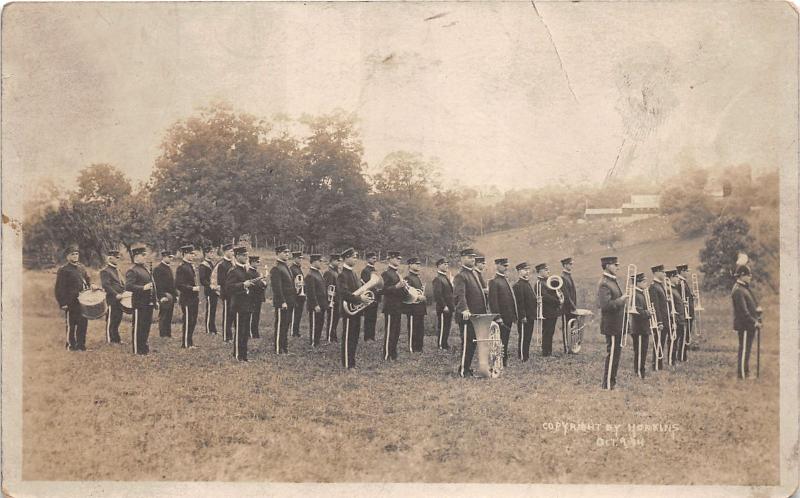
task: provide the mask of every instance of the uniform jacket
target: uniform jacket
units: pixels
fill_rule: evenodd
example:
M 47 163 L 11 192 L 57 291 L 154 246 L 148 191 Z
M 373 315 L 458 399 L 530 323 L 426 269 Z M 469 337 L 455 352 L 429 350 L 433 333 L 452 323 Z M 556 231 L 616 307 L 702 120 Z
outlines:
M 623 313 L 626 300 L 622 298 L 623 293 L 616 278 L 610 274 L 604 273 L 598 285 L 597 303 L 601 311 L 600 333 L 604 335 L 618 335 L 622 333 Z
M 195 304 L 199 302 L 199 291 L 194 291 L 193 288 L 196 284 L 197 280 L 194 266 L 188 262 L 184 261 L 177 267 L 176 274 L 175 283 L 180 295 L 179 302 L 181 306 Z
M 262 304 L 266 299 L 265 295 L 267 285 L 265 281 L 258 280 L 248 289 L 250 296 L 250 312 L 259 312 Z M 256 267 L 248 265 L 247 270 L 248 279 L 250 280 L 259 278 L 261 276 Z
M 381 293 L 384 298 L 382 310 L 384 314 L 389 314 L 400 313 L 403 309 L 402 303 L 407 291 L 403 288 L 397 288 L 393 287 L 402 280 L 396 268 L 390 266 L 382 273 L 383 287 Z
M 563 280 L 563 286 L 561 290 L 564 295 L 565 300 L 563 306 L 563 313 L 571 313 L 575 311 L 577 307 L 577 297 L 576 288 L 570 272 L 563 271 L 561 276 Z
M 541 282 L 540 288 L 542 293 L 542 314 L 545 319 L 555 318 L 561 316 L 561 310 L 562 306 L 558 298 L 557 292 L 547 287 L 545 278 L 538 277 Z
M 119 294 L 123 293 L 125 289 L 119 270 L 116 266 L 107 265 L 100 272 L 100 276 L 101 284 L 106 293 L 106 300 L 109 305 L 119 305 L 120 301 L 115 297 Z
M 493 313 L 499 314 L 505 326 L 510 327 L 518 318 L 518 313 L 516 299 L 511 285 L 506 276 L 497 273 L 494 278 L 490 280 L 489 287 L 489 306 Z
M 481 288 L 484 295 L 485 306 L 488 313 L 490 311 L 488 299 L 488 287 L 483 277 L 483 273 L 475 268 L 473 268 L 474 273 Z
M 225 287 L 227 277 L 230 271 L 234 265 L 234 262 L 223 257 L 217 264 L 216 269 L 216 275 L 217 279 L 216 284 L 219 288 L 220 297 L 227 300 L 226 289 L 226 285 Z M 212 277 L 212 284 L 214 284 Z
M 90 280 L 88 274 L 83 266 L 79 264 L 75 265 L 68 263 L 58 269 L 55 285 L 55 296 L 59 306 L 67 306 L 71 309 L 79 309 L 78 294 L 82 291 L 89 288 Z
M 478 279 L 477 273 L 468 267 L 462 266 L 461 270 L 454 278 L 454 297 L 457 316 L 456 317 L 459 322 L 462 322 L 461 312 L 467 310 L 472 314 L 484 314 L 488 312 L 485 296 Z
M 200 283 L 204 288 L 204 292 L 207 297 L 212 293 L 211 286 L 211 276 L 213 269 L 213 263 L 208 259 L 204 259 L 202 263 L 198 267 L 199 277 Z
M 160 263 L 153 267 L 152 275 L 155 283 L 158 298 L 162 298 L 168 293 L 174 298 L 176 295 L 176 285 L 171 268 L 168 264 Z
M 311 267 L 305 278 L 305 292 L 307 296 L 307 308 L 309 312 L 313 312 L 315 307 L 319 306 L 321 310 L 325 310 L 328 305 L 327 288 L 324 277 L 320 270 Z
M 432 284 L 435 304 L 437 313 L 442 313 L 445 306 L 448 308 L 448 313 L 453 313 L 455 309 L 453 289 L 453 286 L 447 274 L 437 271 L 437 274 L 434 278 Z
M 153 306 L 156 302 L 155 293 L 157 289 L 144 290 L 142 287 L 149 283 L 153 283 L 152 277 L 150 271 L 142 264 L 133 264 L 126 273 L 125 280 L 125 289 L 132 292 L 132 306 L 135 308 L 140 308 Z
M 273 307 L 279 308 L 285 303 L 290 307 L 297 305 L 296 291 L 292 274 L 287 263 L 278 260 L 275 265 L 270 271 L 270 283 L 273 295 Z
M 423 301 L 418 303 L 404 305 L 404 313 L 417 316 L 427 315 L 427 303 Z M 423 291 L 423 286 L 419 275 L 412 272 L 409 272 L 405 279 L 405 280 L 410 286 Z
M 685 326 L 685 311 L 682 297 L 681 299 L 680 286 L 678 285 L 673 285 L 671 289 L 672 289 L 672 296 L 674 307 L 673 312 L 673 316 L 675 321 L 678 326 Z
M 732 289 L 731 295 L 733 303 L 734 324 L 733 327 L 735 331 L 753 331 L 758 320 L 758 314 L 757 309 L 758 305 L 755 297 L 747 283 L 737 280 Z
M 686 299 L 689 305 L 689 317 L 694 318 L 694 295 L 693 295 L 690 283 L 682 277 L 679 277 L 679 283 L 678 290 L 680 293 L 680 285 L 683 284 L 685 293 Z
M 290 266 L 290 271 L 292 278 L 293 286 L 297 275 L 301 275 L 305 276 L 302 271 L 302 266 L 292 263 Z M 303 301 L 305 298 L 298 295 L 296 290 L 296 301 Z
M 630 314 L 631 322 L 630 335 L 649 335 L 649 319 L 650 315 L 647 309 L 644 293 L 647 291 L 637 287 L 634 301 L 636 310 L 638 314 Z
M 369 279 L 372 273 L 374 273 L 377 271 L 374 266 L 367 264 L 362 270 L 360 275 L 361 279 L 365 284 Z M 381 294 L 375 291 L 375 303 L 371 306 L 377 307 L 381 300 Z
M 514 294 L 516 298 L 517 302 L 518 319 L 520 322 L 523 318 L 527 318 L 527 322 L 531 322 L 537 318 L 537 301 L 530 280 L 520 278 L 513 286 Z
M 325 282 L 326 294 L 326 307 L 329 307 L 329 301 L 330 299 L 327 294 L 327 290 L 329 286 L 333 285 L 335 289 L 337 283 L 337 279 L 338 273 L 331 268 L 330 268 L 324 272 L 323 277 Z M 335 292 L 334 297 L 333 305 L 334 307 L 338 306 L 338 296 Z
M 248 274 L 247 266 L 237 263 L 228 271 L 225 280 L 225 286 L 224 291 L 230 302 L 231 310 L 235 313 L 246 312 L 251 312 L 252 308 L 251 297 L 251 293 L 252 285 L 249 289 L 244 286 L 244 282 L 251 278 Z
M 357 304 L 361 303 L 361 299 L 352 293 L 360 287 L 359 278 L 358 277 L 353 270 L 353 269 L 344 264 L 343 269 L 337 278 L 337 291 L 340 295 L 340 301 L 343 307 L 345 301 L 346 302 L 352 304 Z M 344 313 L 343 308 L 342 311 Z

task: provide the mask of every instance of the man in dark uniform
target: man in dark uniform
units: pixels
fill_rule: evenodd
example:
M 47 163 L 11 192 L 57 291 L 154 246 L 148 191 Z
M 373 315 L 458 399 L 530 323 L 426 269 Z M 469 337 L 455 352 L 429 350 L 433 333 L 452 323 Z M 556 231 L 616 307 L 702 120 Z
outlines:
M 511 285 L 508 279 L 507 273 L 509 264 L 507 258 L 498 258 L 494 260 L 496 268 L 496 276 L 490 280 L 489 287 L 489 305 L 492 312 L 501 316 L 497 321 L 500 328 L 500 334 L 503 347 L 503 367 L 507 366 L 508 360 L 508 348 L 511 330 L 514 322 L 517 322 L 519 316 L 516 299 Z
M 353 266 L 356 260 L 357 254 L 353 248 L 349 248 L 342 252 L 344 263 L 342 272 L 338 275 L 337 290 L 340 294 L 342 305 L 346 302 L 354 305 L 362 303 L 370 303 L 366 296 L 356 296 L 352 293 L 360 287 L 358 276 L 354 272 Z M 341 315 L 344 319 L 344 326 L 343 339 L 341 343 L 341 359 L 343 367 L 347 369 L 355 368 L 357 347 L 359 338 L 361 319 L 360 314 L 353 316 L 344 311 Z
M 575 311 L 577 307 L 577 297 L 576 288 L 571 274 L 574 262 L 573 257 L 568 257 L 561 260 L 562 269 L 562 273 L 561 277 L 563 282 L 563 286 L 561 290 L 564 297 L 564 301 L 562 309 L 562 341 L 565 354 L 571 354 L 571 350 L 568 345 L 568 330 L 567 326 L 572 318 L 576 318 Z
M 455 307 L 454 303 L 453 286 L 448 273 L 449 262 L 443 257 L 436 261 L 437 273 L 433 280 L 432 284 L 437 315 L 438 347 L 441 350 L 447 351 L 449 348 L 448 340 L 452 322 L 452 318 Z
M 689 282 L 690 277 L 688 264 L 683 264 L 676 267 L 679 284 L 679 291 L 684 302 L 684 314 L 685 318 L 684 335 L 684 339 L 682 346 L 678 352 L 681 361 L 685 362 L 689 359 L 687 352 L 691 343 L 691 337 L 695 314 L 694 309 L 694 297 L 691 286 Z M 686 313 L 688 310 L 688 316 Z
M 161 253 L 161 262 L 153 268 L 152 274 L 157 292 L 157 297 L 159 300 L 159 314 L 158 318 L 159 326 L 159 337 L 171 337 L 171 325 L 176 294 L 176 285 L 171 266 L 173 256 L 171 252 L 164 249 Z
M 326 305 L 326 334 L 328 343 L 334 342 L 338 342 L 336 330 L 338 325 L 340 312 L 338 294 L 336 291 L 337 280 L 339 272 L 339 266 L 341 263 L 341 256 L 338 254 L 331 254 L 328 263 L 328 269 L 324 274 L 324 278 L 326 286 L 326 293 L 333 289 L 334 294 L 333 299 L 328 295 L 328 301 Z
M 305 291 L 307 298 L 307 305 L 310 322 L 309 337 L 311 347 L 316 348 L 319 346 L 324 324 L 324 316 L 328 303 L 325 281 L 321 271 L 322 257 L 320 254 L 311 254 L 309 258 L 310 269 L 305 279 Z
M 653 274 L 652 282 L 648 289 L 650 296 L 651 305 L 655 311 L 658 327 L 654 340 L 653 361 L 652 365 L 655 372 L 663 369 L 663 356 L 667 346 L 666 342 L 670 334 L 670 330 L 671 318 L 669 314 L 670 310 L 667 298 L 665 280 L 664 265 L 657 265 L 650 268 Z
M 409 339 L 409 352 L 422 352 L 424 341 L 424 322 L 427 311 L 427 306 L 424 294 L 424 288 L 420 276 L 421 264 L 419 258 L 413 257 L 406 260 L 409 267 L 409 272 L 405 278 L 406 283 L 410 286 L 422 292 L 422 300 L 413 304 L 406 304 L 404 308 L 408 318 L 407 319 Z
M 193 332 L 196 326 L 199 304 L 199 297 L 200 285 L 199 276 L 194 266 L 197 254 L 193 245 L 184 245 L 180 249 L 184 259 L 177 269 L 176 273 L 175 284 L 179 292 L 179 302 L 182 312 L 182 348 L 198 348 L 193 343 Z
M 465 249 L 461 251 L 461 269 L 454 279 L 454 296 L 457 322 L 462 331 L 462 351 L 459 374 L 462 378 L 472 376 L 471 363 L 474 355 L 476 338 L 474 329 L 470 319 L 471 314 L 484 314 L 488 312 L 486 297 L 473 267 L 475 260 L 475 252 L 471 249 Z
M 737 377 L 744 380 L 749 376 L 749 364 L 753 339 L 761 330 L 761 312 L 756 299 L 750 287 L 752 276 L 748 266 L 739 266 L 735 273 L 737 280 L 732 289 L 731 295 L 732 299 L 734 322 L 733 327 L 738 336 Z
M 291 323 L 291 310 L 297 303 L 295 283 L 288 263 L 291 253 L 286 245 L 278 245 L 276 249 L 277 260 L 274 267 L 270 271 L 270 283 L 273 296 L 273 304 L 275 316 L 274 322 L 275 340 L 275 354 L 288 354 L 288 335 Z
M 364 341 L 375 341 L 377 316 L 380 299 L 380 293 L 375 293 L 375 301 L 364 312 Z M 377 260 L 377 256 L 375 252 L 367 252 L 365 256 L 366 264 L 362 270 L 360 276 L 361 280 L 365 283 L 369 281 L 371 274 L 377 271 L 375 267 Z
M 646 303 L 645 295 L 646 289 L 645 273 L 639 273 L 635 276 L 636 284 L 635 289 L 636 293 L 634 301 L 637 314 L 628 315 L 631 321 L 631 326 L 630 333 L 633 344 L 634 356 L 634 372 L 643 380 L 645 376 L 647 352 L 650 328 L 650 315 Z
M 550 273 L 548 265 L 544 262 L 535 266 L 540 284 L 542 304 L 542 355 L 547 357 L 552 355 L 552 344 L 556 323 L 561 314 L 561 302 L 556 291 L 549 288 L 546 284 L 546 280 Z
M 602 384 L 603 389 L 612 390 L 616 383 L 616 377 L 621 351 L 621 335 L 622 331 L 624 307 L 629 296 L 623 294 L 616 276 L 619 269 L 618 258 L 614 256 L 600 258 L 603 271 L 603 276 L 598 285 L 597 303 L 601 311 L 600 333 L 605 336 L 607 348 L 607 355 L 605 359 Z
M 220 294 L 220 298 L 223 304 L 223 316 L 222 321 L 223 331 L 222 336 L 223 340 L 227 342 L 231 340 L 232 336 L 232 328 L 234 316 L 230 309 L 230 304 L 225 292 L 225 286 L 227 275 L 234 265 L 233 258 L 233 244 L 225 244 L 222 246 L 223 254 L 223 258 L 219 261 L 215 267 L 215 272 L 212 272 L 211 283 L 212 288 L 217 288 Z
M 526 262 L 521 262 L 516 267 L 519 277 L 513 288 L 515 297 L 517 302 L 518 320 L 517 325 L 519 338 L 518 339 L 518 357 L 523 362 L 527 362 L 529 358 L 529 354 L 530 346 L 534 324 L 537 318 L 537 301 L 529 278 L 531 266 Z
M 674 365 L 678 361 L 682 361 L 682 357 L 680 353 L 684 347 L 686 318 L 684 304 L 681 294 L 677 269 L 669 270 L 666 274 L 670 282 L 672 311 L 672 316 L 675 322 L 676 337 L 675 341 L 671 343 L 670 356 L 670 365 Z
M 251 292 L 254 282 L 249 278 L 247 267 L 248 257 L 247 248 L 243 246 L 238 246 L 233 249 L 235 264 L 229 272 L 225 281 L 225 293 L 230 301 L 230 310 L 235 314 L 233 332 L 233 340 L 234 346 L 233 355 L 239 362 L 247 362 L 247 348 L 250 335 Z
M 211 276 L 214 268 L 215 262 L 212 257 L 214 253 L 213 247 L 207 245 L 204 249 L 204 260 L 199 266 L 198 271 L 201 285 L 203 288 L 205 299 L 205 313 L 204 317 L 206 334 L 217 335 L 216 320 L 216 312 L 218 297 L 218 289 L 211 287 Z
M 120 254 L 118 250 L 111 250 L 107 252 L 107 266 L 100 271 L 100 276 L 101 284 L 106 293 L 106 299 L 108 306 L 108 310 L 106 316 L 106 339 L 108 343 L 113 343 L 117 344 L 121 343 L 119 332 L 119 326 L 121 322 L 123 313 L 121 302 L 124 290 L 124 283 L 117 267 Z
M 296 305 L 291 310 L 291 328 L 293 337 L 300 337 L 300 327 L 304 306 L 307 298 L 301 294 L 304 293 L 303 285 L 298 282 L 303 282 L 304 278 L 301 264 L 303 256 L 301 251 L 296 251 L 292 253 L 292 263 L 290 267 L 293 280 L 297 289 Z M 299 275 L 301 278 L 297 279 Z
M 385 361 L 392 360 L 397 360 L 397 344 L 399 339 L 401 316 L 403 305 L 403 300 L 406 295 L 405 282 L 400 276 L 398 270 L 401 261 L 399 251 L 388 251 L 388 264 L 386 270 L 382 273 L 383 287 L 381 293 L 384 299 L 382 310 L 384 317 L 385 333 L 383 349 L 383 357 Z
M 248 278 L 254 281 L 254 285 L 249 288 L 251 309 L 250 310 L 250 320 L 249 324 L 250 338 L 260 338 L 260 318 L 262 305 L 265 301 L 266 286 L 266 282 L 261 278 L 262 276 L 258 270 L 258 266 L 260 263 L 260 256 L 253 255 L 248 257 Z
M 125 281 L 125 290 L 132 292 L 133 321 L 132 332 L 132 352 L 137 355 L 145 355 L 149 353 L 149 347 L 148 342 L 154 307 L 158 307 L 157 291 L 154 287 L 154 280 L 149 270 L 145 266 L 147 259 L 147 250 L 145 246 L 139 245 L 131 249 L 134 265 L 126 272 Z
M 475 261 L 474 270 L 479 283 L 484 294 L 485 305 L 488 313 L 490 309 L 489 307 L 488 296 L 488 286 L 484 279 L 483 274 L 486 265 L 484 256 L 476 256 Z
M 58 269 L 55 285 L 55 297 L 61 309 L 65 311 L 66 335 L 65 348 L 71 351 L 85 351 L 86 332 L 89 321 L 83 317 L 78 299 L 79 293 L 90 288 L 90 279 L 86 270 L 79 262 L 79 250 L 77 245 L 69 245 L 65 250 L 66 264 Z

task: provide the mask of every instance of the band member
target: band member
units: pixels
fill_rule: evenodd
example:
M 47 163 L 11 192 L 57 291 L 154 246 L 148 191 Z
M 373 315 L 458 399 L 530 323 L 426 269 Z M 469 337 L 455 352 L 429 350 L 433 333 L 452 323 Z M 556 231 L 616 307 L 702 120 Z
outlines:
M 400 331 L 401 314 L 403 307 L 403 300 L 406 294 L 405 282 L 400 276 L 398 270 L 401 260 L 400 252 L 395 251 L 388 251 L 388 267 L 382 274 L 383 286 L 381 293 L 384 298 L 383 303 L 384 325 L 385 333 L 383 349 L 383 357 L 385 361 L 392 360 L 397 360 L 397 347 Z
M 374 341 L 377 317 L 380 300 L 380 294 L 375 292 L 375 302 L 364 311 L 364 341 Z M 360 276 L 363 282 L 368 282 L 372 273 L 377 271 L 375 267 L 378 258 L 375 252 L 367 252 L 365 255 L 366 265 L 362 270 Z
M 120 253 L 116 250 L 111 250 L 107 252 L 107 266 L 100 271 L 100 278 L 102 287 L 106 293 L 106 299 L 108 306 L 106 318 L 106 339 L 108 343 L 113 343 L 117 344 L 121 343 L 119 332 L 119 326 L 121 322 L 123 313 L 121 302 L 124 290 L 124 283 L 117 267 L 119 260 Z
M 324 278 L 327 291 L 333 290 L 333 299 L 329 295 L 325 313 L 326 315 L 326 323 L 325 328 L 328 343 L 334 342 L 338 342 L 336 330 L 339 322 L 339 304 L 338 293 L 336 289 L 339 270 L 341 263 L 341 254 L 331 254 L 328 263 L 328 269 L 324 274 Z
M 616 276 L 619 268 L 618 257 L 601 257 L 601 264 L 603 271 L 603 275 L 598 285 L 597 303 L 601 311 L 600 333 L 605 336 L 607 348 L 607 355 L 605 359 L 602 384 L 603 389 L 612 390 L 615 386 L 621 348 L 621 338 L 624 309 L 628 296 L 623 294 Z
M 484 295 L 485 305 L 488 313 L 490 309 L 489 307 L 488 296 L 488 286 L 484 279 L 483 274 L 486 265 L 484 256 L 475 256 L 475 262 L 474 269 L 478 280 L 480 284 L 482 291 Z
M 291 252 L 286 245 L 280 245 L 276 247 L 277 260 L 275 265 L 270 271 L 270 284 L 272 289 L 274 313 L 275 349 L 276 354 L 288 354 L 288 335 L 291 324 L 291 310 L 297 303 L 297 293 L 294 280 L 290 269 L 288 261 L 291 256 Z
M 684 301 L 684 316 L 685 314 L 684 339 L 681 349 L 678 352 L 680 357 L 680 361 L 686 362 L 688 358 L 687 352 L 691 343 L 691 335 L 693 331 L 693 326 L 695 313 L 694 308 L 694 297 L 689 280 L 690 279 L 689 266 L 686 264 L 676 266 L 679 283 L 679 290 Z
M 517 325 L 519 338 L 518 341 L 518 357 L 523 362 L 527 362 L 529 358 L 529 354 L 530 346 L 534 324 L 537 318 L 537 302 L 532 285 L 529 279 L 531 267 L 527 262 L 521 262 L 516 267 L 519 278 L 513 287 L 515 297 L 517 301 L 518 320 Z
M 296 306 L 291 309 L 291 328 L 293 337 L 300 337 L 300 325 L 304 306 L 306 301 L 306 297 L 300 294 L 304 292 L 303 285 L 298 282 L 303 281 L 297 278 L 299 274 L 303 280 L 304 278 L 301 265 L 303 256 L 301 251 L 292 252 L 292 263 L 290 267 L 293 280 L 297 288 L 297 301 Z
M 413 257 L 406 260 L 409 267 L 409 272 L 405 278 L 406 283 L 410 286 L 422 292 L 423 296 L 421 301 L 411 304 L 406 304 L 404 307 L 407 317 L 409 344 L 409 352 L 422 352 L 424 340 L 424 320 L 427 313 L 427 307 L 424 296 L 424 288 L 420 276 L 421 264 L 418 258 Z
M 651 268 L 653 275 L 652 283 L 648 289 L 650 296 L 651 304 L 655 310 L 658 327 L 656 333 L 654 350 L 653 351 L 653 370 L 656 371 L 663 369 L 663 354 L 667 349 L 667 341 L 670 334 L 670 322 L 669 308 L 665 278 L 664 265 L 656 265 Z
M 179 302 L 182 312 L 182 348 L 198 348 L 193 343 L 193 333 L 196 326 L 199 304 L 199 297 L 200 285 L 199 276 L 194 267 L 194 263 L 197 258 L 197 253 L 193 245 L 185 245 L 180 248 L 183 260 L 176 272 L 175 284 L 179 292 Z
M 753 339 L 761 330 L 761 313 L 756 299 L 750 287 L 752 276 L 748 266 L 739 266 L 735 273 L 737 279 L 732 289 L 731 295 L 733 304 L 734 323 L 733 327 L 738 336 L 737 377 L 741 379 L 749 378 L 749 364 Z
M 134 310 L 132 333 L 132 352 L 137 355 L 145 355 L 149 353 L 149 347 L 148 342 L 154 307 L 158 307 L 157 296 L 157 290 L 154 286 L 154 281 L 150 271 L 145 266 L 147 259 L 147 250 L 145 246 L 139 245 L 131 249 L 134 265 L 126 272 L 125 281 L 125 290 L 132 292 L 132 306 Z
M 175 297 L 177 296 L 175 278 L 173 275 L 171 265 L 173 258 L 171 251 L 163 250 L 161 253 L 161 262 L 153 268 L 153 278 L 157 291 L 157 297 L 159 300 L 159 311 L 158 320 L 160 337 L 171 337 L 171 325 L 173 314 Z
M 575 311 L 577 307 L 577 297 L 576 288 L 572 276 L 572 271 L 574 260 L 571 256 L 561 260 L 562 270 L 561 278 L 563 282 L 562 291 L 564 297 L 564 301 L 562 309 L 562 340 L 565 354 L 572 354 L 568 344 L 568 325 L 571 319 L 576 318 Z
M 206 246 L 203 251 L 204 253 L 204 260 L 199 266 L 198 270 L 201 285 L 203 288 L 205 299 L 205 330 L 207 334 L 217 335 L 216 318 L 216 312 L 219 289 L 211 286 L 211 277 L 215 263 L 212 257 L 214 253 L 212 246 Z
M 231 341 L 232 335 L 232 328 L 234 316 L 229 307 L 229 301 L 225 293 L 225 285 L 227 276 L 229 272 L 234 265 L 233 258 L 233 244 L 224 244 L 222 247 L 223 253 L 223 257 L 217 264 L 215 268 L 216 273 L 212 272 L 211 283 L 211 287 L 218 289 L 223 306 L 223 315 L 222 322 L 223 330 L 222 337 L 225 342 Z
M 66 264 L 58 269 L 55 285 L 55 297 L 61 309 L 65 311 L 66 333 L 66 349 L 72 351 L 85 351 L 86 332 L 89 321 L 83 317 L 78 299 L 80 292 L 90 288 L 90 278 L 85 268 L 79 262 L 79 250 L 77 245 L 70 245 L 65 250 Z
M 452 318 L 455 307 L 454 302 L 453 289 L 453 285 L 448 273 L 449 262 L 443 257 L 436 261 L 437 273 L 433 280 L 432 284 L 437 316 L 437 332 L 438 338 L 437 345 L 440 350 L 449 350 L 448 340 L 452 322 Z
M 239 362 L 247 362 L 247 348 L 250 335 L 251 296 L 251 289 L 255 285 L 248 274 L 247 264 L 248 260 L 247 248 L 243 246 L 236 246 L 233 251 L 235 260 L 233 268 L 228 273 L 225 285 L 225 293 L 230 301 L 230 309 L 235 315 L 233 331 L 233 340 L 234 346 L 233 355 Z
M 542 324 L 542 355 L 547 357 L 552 355 L 552 344 L 556 323 L 561 314 L 561 302 L 556 291 L 549 288 L 546 284 L 546 280 L 550 273 L 549 267 L 546 263 L 542 263 L 535 266 L 540 285 L 536 286 L 541 290 L 542 310 L 543 319 Z
M 356 260 L 357 254 L 353 248 L 349 248 L 342 252 L 342 257 L 344 261 L 342 272 L 339 274 L 337 282 L 337 292 L 340 293 L 342 304 L 346 302 L 351 304 L 368 303 L 368 299 L 363 296 L 356 296 L 352 293 L 359 288 L 359 278 L 355 273 L 353 267 Z M 361 321 L 361 315 L 352 316 L 342 311 L 342 316 L 344 319 L 344 332 L 343 339 L 341 343 L 341 359 L 343 367 L 349 369 L 354 368 L 356 364 L 356 353 L 359 337 Z
M 489 287 L 489 297 L 490 309 L 495 313 L 501 315 L 497 322 L 500 328 L 500 334 L 503 347 L 503 365 L 507 367 L 508 353 L 508 347 L 511 330 L 513 323 L 518 321 L 518 312 L 516 298 L 507 276 L 508 266 L 508 258 L 499 258 L 494 260 L 496 268 L 496 274 L 494 278 L 490 280 Z
M 460 252 L 462 268 L 454 278 L 454 291 L 457 321 L 462 331 L 462 351 L 459 374 L 462 378 L 472 375 L 471 364 L 475 349 L 475 331 L 470 319 L 471 314 L 482 314 L 487 313 L 487 301 L 477 275 L 473 268 L 475 261 L 475 252 L 471 249 L 465 249 Z
M 320 254 L 311 254 L 309 258 L 310 265 L 310 269 L 305 279 L 305 291 L 307 298 L 307 305 L 310 321 L 309 337 L 311 346 L 315 348 L 319 346 L 324 324 L 324 319 L 325 311 L 328 305 L 328 299 L 324 277 L 321 271 L 322 257 Z
M 638 273 L 635 277 L 636 284 L 635 289 L 636 293 L 634 301 L 637 314 L 633 314 L 629 315 L 632 321 L 630 332 L 634 353 L 634 372 L 644 380 L 650 327 L 650 315 L 647 308 L 645 297 L 646 288 L 645 273 Z
M 262 277 L 257 267 L 260 263 L 260 257 L 256 255 L 248 256 L 248 278 L 254 281 L 254 285 L 249 288 L 251 309 L 250 310 L 250 320 L 249 324 L 250 338 L 260 338 L 260 330 L 259 332 L 260 322 L 261 308 L 266 299 L 266 283 L 262 280 L 254 280 Z
M 668 298 L 671 292 L 671 297 L 669 300 L 672 306 L 671 312 L 673 317 L 676 334 L 675 335 L 676 339 L 670 343 L 670 356 L 669 363 L 672 367 L 677 361 L 683 361 L 680 352 L 684 347 L 686 318 L 684 304 L 681 295 L 677 270 L 668 270 L 666 275 L 671 284 L 668 290 Z

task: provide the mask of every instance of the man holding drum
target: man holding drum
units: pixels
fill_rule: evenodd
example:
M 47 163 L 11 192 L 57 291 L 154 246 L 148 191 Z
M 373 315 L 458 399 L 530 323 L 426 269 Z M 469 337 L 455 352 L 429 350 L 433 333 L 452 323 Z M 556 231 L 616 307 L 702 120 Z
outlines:
M 66 313 L 65 317 L 66 327 L 66 349 L 70 351 L 86 351 L 85 343 L 88 320 L 82 315 L 78 296 L 80 292 L 89 288 L 90 279 L 85 269 L 79 262 L 79 250 L 77 245 L 69 245 L 65 250 L 66 264 L 58 269 L 55 285 L 55 296 L 59 305 Z

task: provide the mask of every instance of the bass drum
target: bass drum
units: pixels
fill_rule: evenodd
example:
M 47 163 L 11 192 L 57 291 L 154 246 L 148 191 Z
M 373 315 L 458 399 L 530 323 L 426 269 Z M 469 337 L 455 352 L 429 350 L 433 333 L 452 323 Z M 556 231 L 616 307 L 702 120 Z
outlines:
M 494 320 L 500 316 L 496 314 L 477 314 L 469 316 L 475 332 L 477 366 L 474 370 L 475 377 L 491 378 L 495 378 L 499 377 L 503 368 L 503 347 L 500 336 L 500 327 Z
M 85 318 L 92 320 L 103 318 L 105 316 L 107 309 L 107 305 L 105 297 L 105 292 L 102 290 L 85 290 L 79 293 L 78 298 L 82 316 Z
M 122 293 L 122 297 L 120 302 L 122 309 L 125 314 L 133 314 L 132 297 L 133 293 L 130 291 L 126 291 Z

